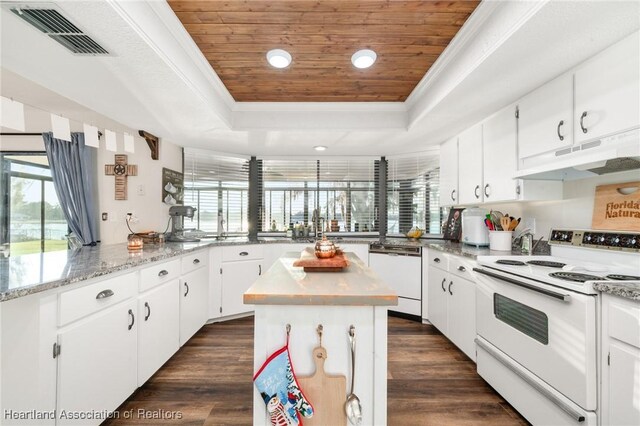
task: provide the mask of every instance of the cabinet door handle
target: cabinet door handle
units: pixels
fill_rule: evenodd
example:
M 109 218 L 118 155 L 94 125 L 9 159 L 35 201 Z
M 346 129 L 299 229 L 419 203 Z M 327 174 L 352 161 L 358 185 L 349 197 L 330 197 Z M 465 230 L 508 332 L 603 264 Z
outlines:
M 263 274 L 262 273 L 261 265 L 257 265 L 259 266 L 259 275 Z
M 128 326 L 128 330 L 131 330 L 133 327 L 135 323 L 135 317 L 133 312 L 130 308 L 128 311 L 128 313 L 131 319 L 131 321 Z
M 453 284 L 453 283 L 451 280 L 448 287 L 448 290 L 451 296 L 452 294 L 453 296 L 452 290 L 451 292 L 451 288 Z
M 560 133 L 560 128 L 564 125 L 564 121 L 562 120 L 560 120 L 557 127 L 557 134 L 560 141 L 562 141 L 564 140 L 564 136 Z
M 96 295 L 96 299 L 101 300 L 99 299 L 104 299 L 110 297 L 114 295 L 114 293 L 111 289 L 107 289 L 100 292 Z
M 189 291 L 189 286 L 187 282 L 184 282 L 184 285 L 186 290 L 184 294 L 184 298 L 185 297 L 188 295 Z
M 444 293 L 445 291 L 446 293 L 446 290 L 444 286 L 445 282 L 446 282 L 446 278 L 445 278 L 442 280 L 441 287 Z
M 463 266 L 460 266 L 456 269 L 461 272 L 465 272 L 466 270 L 467 269 Z
M 161 270 L 158 274 L 159 277 L 162 277 L 168 275 L 168 271 L 166 270 Z
M 477 199 L 481 198 L 480 197 L 479 193 L 478 192 L 480 189 L 480 185 L 477 185 L 474 190 L 474 194 Z
M 151 314 L 150 304 L 149 306 L 148 302 L 144 302 L 146 303 L 144 305 L 147 311 L 147 312 L 144 319 L 146 321 L 148 320 Z
M 488 190 L 490 186 L 489 184 L 485 184 L 484 189 L 484 194 L 486 198 L 487 196 L 487 199 L 490 195 Z
M 585 132 L 585 135 L 588 131 L 586 127 L 584 127 L 584 119 L 587 115 L 587 111 L 584 111 L 581 116 L 580 121 L 580 126 L 584 134 Z
M 452 189 L 451 196 L 452 201 L 455 201 L 455 196 L 456 190 L 454 189 L 453 191 Z
M 242 256 L 247 256 L 248 254 L 248 252 L 244 251 L 242 252 L 240 252 L 239 255 Z
M 440 263 L 441 261 L 440 259 L 436 257 L 436 258 L 433 259 L 435 263 Z
M 198 264 L 200 263 L 200 260 L 197 258 L 193 260 L 193 264 L 197 265 Z

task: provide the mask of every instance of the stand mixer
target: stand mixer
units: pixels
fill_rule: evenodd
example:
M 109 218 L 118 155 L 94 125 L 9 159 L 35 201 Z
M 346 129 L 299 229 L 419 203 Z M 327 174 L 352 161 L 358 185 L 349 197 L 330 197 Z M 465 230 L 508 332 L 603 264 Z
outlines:
M 188 237 L 184 236 L 183 220 L 184 217 L 193 218 L 194 214 L 197 209 L 191 206 L 170 206 L 169 213 L 171 220 L 171 231 L 167 236 L 166 240 L 170 242 L 199 242 L 200 239 L 192 237 Z

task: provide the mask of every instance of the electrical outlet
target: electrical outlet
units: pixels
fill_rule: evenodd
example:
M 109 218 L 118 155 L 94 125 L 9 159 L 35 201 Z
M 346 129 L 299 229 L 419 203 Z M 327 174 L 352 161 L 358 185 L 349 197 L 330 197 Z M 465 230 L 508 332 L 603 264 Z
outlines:
M 535 235 L 536 231 L 536 219 L 533 217 L 529 217 L 524 219 L 524 222 L 522 227 L 520 228 L 524 229 L 529 228 L 531 233 Z
M 141 184 L 137 186 L 137 194 L 140 196 L 144 196 L 145 194 L 145 186 Z

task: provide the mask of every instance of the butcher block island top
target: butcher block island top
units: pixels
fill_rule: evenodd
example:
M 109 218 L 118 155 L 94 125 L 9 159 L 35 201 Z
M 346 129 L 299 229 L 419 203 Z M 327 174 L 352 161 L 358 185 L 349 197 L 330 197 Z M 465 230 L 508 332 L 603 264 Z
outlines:
M 347 252 L 345 256 L 349 262 L 349 266 L 338 272 L 304 272 L 303 268 L 292 265 L 301 258 L 301 252 L 288 252 L 281 256 L 270 269 L 257 280 L 244 294 L 244 303 L 258 305 L 333 305 L 356 306 L 395 306 L 398 302 L 397 294 L 353 253 Z

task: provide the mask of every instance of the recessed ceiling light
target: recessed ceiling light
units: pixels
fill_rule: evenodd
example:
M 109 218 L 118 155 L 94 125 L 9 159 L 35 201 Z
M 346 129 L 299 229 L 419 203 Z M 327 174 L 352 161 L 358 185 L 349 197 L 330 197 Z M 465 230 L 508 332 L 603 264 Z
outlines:
M 268 51 L 266 56 L 268 61 L 270 65 L 276 68 L 285 68 L 289 66 L 292 60 L 291 55 L 286 51 L 282 49 L 275 49 Z
M 328 148 L 325 146 L 314 146 L 314 149 L 317 151 L 324 151 Z
M 363 49 L 358 51 L 353 54 L 351 60 L 353 65 L 357 68 L 363 69 L 372 66 L 375 62 L 377 58 L 377 54 L 372 50 L 367 49 Z

